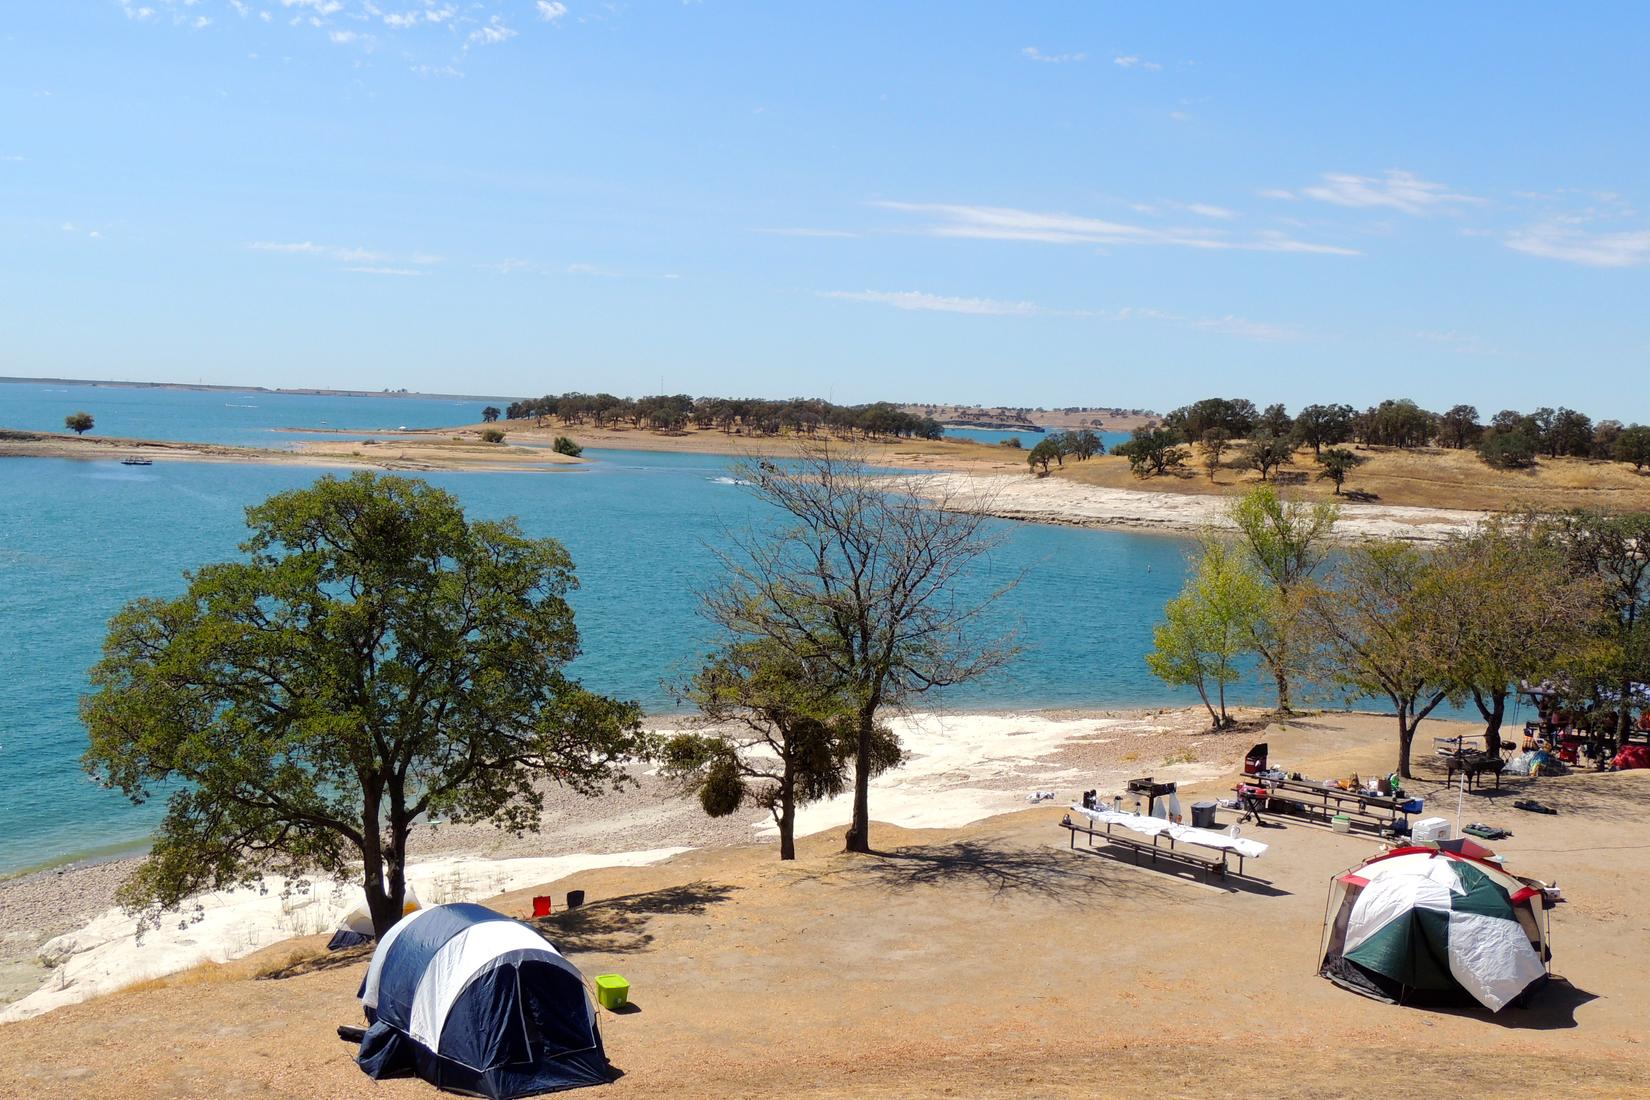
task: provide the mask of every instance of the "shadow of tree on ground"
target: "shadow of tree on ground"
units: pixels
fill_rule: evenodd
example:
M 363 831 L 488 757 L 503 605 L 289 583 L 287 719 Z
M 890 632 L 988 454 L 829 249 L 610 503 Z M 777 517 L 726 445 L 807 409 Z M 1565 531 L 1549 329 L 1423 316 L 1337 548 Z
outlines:
M 1084 900 L 1108 896 L 1166 893 L 1164 884 L 1141 879 L 1137 871 L 1109 862 L 1087 860 L 1060 847 L 1026 848 L 989 840 L 964 840 L 946 844 L 903 847 L 885 851 L 873 851 L 868 859 L 853 859 L 833 869 L 816 872 L 813 877 L 844 876 L 895 889 L 929 885 L 960 885 L 985 887 L 995 895 L 1024 894 L 1064 900 Z
M 713 905 L 726 901 L 735 891 L 735 887 L 702 881 L 596 901 L 546 917 L 526 922 L 546 936 L 563 952 L 596 952 L 614 954 L 628 954 L 645 950 L 654 939 L 646 927 L 654 917 L 666 915 L 703 913 Z

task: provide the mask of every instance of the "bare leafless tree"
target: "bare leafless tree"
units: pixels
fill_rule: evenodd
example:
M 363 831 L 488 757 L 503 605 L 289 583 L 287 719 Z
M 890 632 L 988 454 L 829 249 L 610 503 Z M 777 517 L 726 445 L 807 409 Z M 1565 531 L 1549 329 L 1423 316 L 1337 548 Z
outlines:
M 747 458 L 735 472 L 759 499 L 779 510 L 781 523 L 730 534 L 715 550 L 727 570 L 726 582 L 704 596 L 707 616 L 731 633 L 784 646 L 806 667 L 825 667 L 851 698 L 855 738 L 853 820 L 844 845 L 848 851 L 869 852 L 868 783 L 876 768 L 878 710 L 898 707 L 931 690 L 975 679 L 1001 666 L 1014 652 L 1012 632 L 990 632 L 982 639 L 982 614 L 1015 583 L 998 584 L 976 598 L 960 594 L 957 584 L 1002 541 L 990 528 L 984 496 L 955 494 L 944 482 L 874 470 L 861 454 L 824 442 L 803 444 L 792 459 Z

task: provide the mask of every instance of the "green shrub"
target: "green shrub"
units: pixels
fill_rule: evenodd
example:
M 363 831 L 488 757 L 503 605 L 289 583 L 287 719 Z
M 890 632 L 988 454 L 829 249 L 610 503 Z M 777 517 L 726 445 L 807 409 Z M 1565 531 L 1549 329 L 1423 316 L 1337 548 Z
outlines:
M 582 454 L 583 447 L 567 436 L 556 436 L 552 446 L 553 451 L 566 456 L 577 457 Z
M 1494 467 L 1504 469 L 1517 469 L 1530 467 L 1535 464 L 1536 444 L 1530 437 L 1521 432 L 1492 429 L 1486 431 L 1479 444 L 1479 454 L 1486 463 Z
M 493 428 L 489 428 L 481 431 L 481 438 L 483 442 L 494 444 L 504 443 L 505 438 L 505 432 L 499 429 Z

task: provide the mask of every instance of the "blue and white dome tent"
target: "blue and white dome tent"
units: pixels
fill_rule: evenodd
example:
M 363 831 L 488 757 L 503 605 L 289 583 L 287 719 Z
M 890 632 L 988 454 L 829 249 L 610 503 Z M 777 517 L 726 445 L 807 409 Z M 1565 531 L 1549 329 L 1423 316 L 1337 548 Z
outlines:
M 453 904 L 414 910 L 388 931 L 375 950 L 359 994 L 369 1026 L 355 1060 L 373 1078 L 416 1075 L 443 1089 L 502 1100 L 609 1082 L 612 1077 L 600 1038 L 595 1011 L 579 970 L 531 927 L 476 904 Z

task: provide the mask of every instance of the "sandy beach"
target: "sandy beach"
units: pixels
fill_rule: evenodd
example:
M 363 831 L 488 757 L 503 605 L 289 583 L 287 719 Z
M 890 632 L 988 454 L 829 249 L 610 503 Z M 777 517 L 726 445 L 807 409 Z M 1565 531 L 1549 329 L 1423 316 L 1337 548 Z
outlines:
M 224 963 L 285 939 L 331 930 L 360 897 L 354 883 L 315 882 L 295 891 L 276 878 L 257 888 L 211 894 L 140 937 L 135 920 L 114 907 L 114 889 L 136 861 L 129 859 L 42 871 L 0 882 L 0 998 L 0 1020 L 19 1018 L 207 962 Z M 915 714 L 895 721 L 911 758 L 905 766 L 874 781 L 881 820 L 913 828 L 957 827 L 1022 805 L 1026 791 L 1076 776 L 1085 765 L 1112 760 L 1127 765 L 1182 756 L 1204 722 L 1201 711 L 949 715 Z M 518 836 L 482 826 L 439 825 L 415 832 L 412 883 L 426 901 L 473 900 L 559 877 L 576 869 L 654 859 L 690 849 L 769 844 L 777 834 L 771 819 L 757 811 L 712 820 L 645 768 L 635 768 L 633 787 L 590 800 L 550 787 L 540 833 Z M 798 832 L 824 831 L 847 824 L 852 802 L 844 796 L 802 809 Z M 1200 776 L 1208 767 L 1189 760 L 1172 766 L 1175 775 Z
M 802 841 L 796 863 L 780 864 L 767 844 L 708 846 L 644 865 L 592 868 L 490 899 L 502 911 L 524 915 L 533 893 L 585 889 L 590 904 L 537 923 L 587 975 L 618 970 L 632 981 L 635 1013 L 601 1016 L 607 1054 L 623 1072 L 613 1095 L 970 1096 L 1048 1097 L 1127 1089 L 1181 1097 L 1251 1087 L 1261 1072 L 1269 1096 L 1366 1096 L 1375 1077 L 1414 1095 L 1620 1097 L 1650 1090 L 1650 1060 L 1638 1020 L 1650 983 L 1638 963 L 1650 943 L 1636 884 L 1650 868 L 1643 835 L 1650 772 L 1505 780 L 1501 790 L 1468 794 L 1463 819 L 1500 823 L 1515 835 L 1495 845 L 1518 872 L 1560 882 L 1568 902 L 1553 912 L 1553 980 L 1528 1007 L 1501 1012 L 1392 1006 L 1354 996 L 1314 973 L 1328 877 L 1377 850 L 1374 840 L 1297 821 L 1244 832 L 1270 845 L 1252 880 L 1222 884 L 1069 848 L 1057 820 L 1080 788 L 1110 790 L 1131 774 L 1180 775 L 1183 801 L 1225 792 L 1250 740 L 1269 740 L 1274 762 L 1318 776 L 1381 771 L 1393 755 L 1390 717 L 1328 714 L 1238 735 L 1177 734 L 1197 763 L 1164 766 L 1165 734 L 1140 728 L 1170 716 L 1138 715 L 1053 736 L 1072 716 L 993 716 L 973 732 L 996 748 L 981 772 L 923 778 L 936 814 L 990 791 L 971 822 L 926 827 L 874 826 L 872 857 L 843 856 L 834 828 Z M 371 1082 L 359 1072 L 333 1027 L 360 1019 L 354 999 L 366 952 L 326 957 L 313 935 L 1 1026 L 0 1037 L 18 1070 L 0 1094 L 203 1098 L 233 1092 L 266 1097 L 418 1097 L 432 1094 L 422 1081 Z M 1455 797 L 1426 759 L 1413 789 L 1453 820 Z M 1510 802 L 1537 793 L 1558 815 L 1521 814 Z M 1055 803 L 1026 808 L 1024 786 L 1058 788 Z

